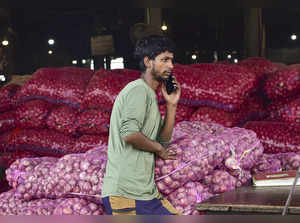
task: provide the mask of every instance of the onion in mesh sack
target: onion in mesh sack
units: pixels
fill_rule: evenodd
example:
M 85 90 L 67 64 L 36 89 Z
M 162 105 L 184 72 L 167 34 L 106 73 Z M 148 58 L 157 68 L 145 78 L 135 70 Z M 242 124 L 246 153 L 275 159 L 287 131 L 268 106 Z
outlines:
M 46 127 L 46 119 L 49 113 L 52 106 L 51 104 L 47 102 L 42 100 L 37 99 L 35 100 L 27 101 L 19 104 L 17 107 L 16 112 L 16 123 L 18 127 L 23 128 L 34 128 L 41 129 Z
M 181 122 L 181 121 L 185 121 L 189 120 L 190 116 L 196 111 L 196 108 L 195 108 L 180 104 L 178 104 L 177 107 L 176 113 L 175 124 Z M 160 106 L 159 104 L 159 108 L 162 118 L 164 119 L 166 111 L 166 106 L 165 104 L 161 104 Z
M 31 151 L 27 151 L 17 147 L 15 151 L 6 151 L 2 153 L 2 158 L 7 168 L 11 166 L 10 165 L 16 161 L 16 160 L 28 157 L 34 158 L 32 157 L 38 157 L 39 155 Z
M 23 202 L 22 205 L 24 207 L 19 208 L 17 212 L 18 212 L 17 215 L 22 215 L 22 216 L 26 215 L 33 216 L 31 215 L 36 215 L 49 216 L 54 214 L 54 211 L 57 206 L 66 199 L 59 199 L 55 200 L 51 199 L 37 199 L 39 200 L 34 200 L 27 202 Z
M 0 89 L 0 112 L 3 112 L 8 111 L 15 108 L 16 107 L 17 99 L 16 95 L 19 90 L 20 92 L 21 86 L 14 84 L 10 84 L 1 88 Z
M 179 188 L 170 194 L 167 198 L 175 208 L 179 211 L 184 215 L 198 214 L 196 210 L 195 212 L 195 205 L 208 199 L 213 196 L 208 190 L 208 187 L 207 187 L 203 185 L 198 182 L 188 182 L 183 186 Z
M 102 134 L 108 134 L 109 130 L 110 118 L 110 112 L 103 111 L 94 109 L 90 109 L 92 110 L 87 110 L 79 114 L 77 118 L 78 127 L 78 131 L 83 134 L 97 135 Z
M 254 174 L 266 172 L 277 172 L 281 170 L 282 166 L 280 159 L 276 158 L 273 154 L 263 154 L 263 155 L 254 166 L 253 168 L 252 166 L 251 172 Z
M 195 68 L 195 67 L 176 65 L 173 71 L 174 74 L 181 85 L 182 90 L 180 103 L 192 105 L 197 107 L 201 105 L 211 106 L 228 111 L 234 111 L 239 110 L 244 101 L 251 90 L 254 86 L 256 79 L 255 75 L 246 69 L 236 66 L 232 66 L 221 64 L 201 64 Z
M 56 199 L 64 197 L 67 195 L 84 198 L 97 203 L 101 203 L 100 193 L 101 195 L 102 182 L 105 170 L 107 157 L 102 148 L 98 148 L 91 150 L 85 154 L 69 154 L 59 159 L 54 163 L 41 163 L 34 168 L 34 171 L 27 173 L 27 177 L 24 178 L 24 182 L 16 187 L 16 196 L 23 200 L 27 200 L 46 198 Z
M 6 171 L 6 178 L 8 181 L 10 186 L 14 187 L 15 188 L 25 180 L 24 178 L 26 178 L 30 173 L 35 171 L 35 167 L 42 163 L 53 163 L 57 162 L 58 158 L 50 157 L 38 157 L 34 158 L 26 158 L 18 159 L 13 163 L 10 166 Z
M 23 85 L 21 89 L 18 93 L 18 103 L 25 101 L 33 99 L 42 99 L 52 103 L 59 104 L 67 104 L 73 107 L 79 107 L 82 102 L 85 91 L 89 81 L 91 79 L 93 72 L 88 71 L 79 72 L 81 71 L 72 72 L 72 70 L 61 69 L 55 68 L 41 68 L 36 71 L 28 81 Z
M 76 135 L 76 131 L 77 127 L 76 122 L 77 111 L 73 108 L 69 107 L 71 106 L 64 105 L 53 109 L 50 114 L 46 121 L 47 125 L 49 128 L 57 131 L 66 135 Z
M 0 115 L 0 134 L 7 132 L 10 130 L 14 129 L 16 127 L 15 118 L 16 114 L 15 111 L 7 111 L 9 112 L 5 112 L 1 114 Z
M 18 209 L 22 208 L 22 205 L 23 201 L 19 199 L 15 196 L 15 191 L 16 190 L 12 189 L 8 191 L 0 194 L 0 216 L 13 215 L 17 215 L 18 213 Z
M 285 110 L 290 103 L 295 100 L 299 98 L 299 95 L 298 95 L 290 97 L 280 99 L 273 101 L 272 101 L 268 104 L 266 109 L 269 114 L 270 118 L 271 118 L 278 121 L 283 121 L 282 115 Z
M 43 199 L 33 200 L 26 202 L 15 197 L 15 190 L 10 190 L 10 191 L 0 194 L 0 216 L 17 215 L 53 215 L 54 210 L 59 203 L 60 203 L 65 199 L 59 199 L 55 200 L 49 199 Z
M 70 199 L 66 199 L 58 204 L 55 209 L 54 211 L 54 215 L 102 215 L 104 214 L 104 210 L 102 205 L 91 202 L 83 199 L 77 198 L 68 198 Z
M 244 128 L 249 129 L 255 132 L 260 140 L 264 148 L 264 153 L 275 153 L 296 152 L 300 152 L 300 137 L 299 132 L 291 131 L 289 123 L 280 122 L 252 121 L 248 122 L 244 125 Z
M 223 144 L 222 140 L 215 140 L 217 139 L 208 133 L 205 135 L 191 135 L 189 136 L 185 135 L 180 138 L 175 139 L 168 147 L 167 149 L 171 150 L 177 153 L 176 160 L 163 160 L 157 157 L 156 162 L 155 173 L 157 186 L 161 193 L 167 195 L 181 186 L 190 181 L 198 181 L 202 179 L 212 171 L 229 153 L 229 147 Z
M 264 149 L 262 145 L 256 135 L 254 131 L 236 127 L 227 129 L 219 134 L 220 139 L 222 139 L 227 145 L 228 143 L 231 153 L 231 157 L 225 157 L 224 163 L 227 168 L 232 170 L 236 170 L 240 169 L 249 170 L 253 167 L 263 154 Z
M 258 82 L 259 82 L 265 78 L 265 76 L 268 76 L 268 74 L 272 73 L 278 70 L 278 67 L 275 65 L 270 61 L 265 58 L 261 57 L 250 57 L 239 62 L 238 65 L 242 66 L 246 68 L 255 73 Z
M 226 171 L 220 170 L 215 170 L 212 174 L 207 176 L 204 178 L 203 183 L 209 187 L 211 193 L 216 194 L 223 193 L 227 191 L 233 190 L 236 188 L 237 184 L 237 179 L 231 175 Z
M 107 111 L 111 111 L 113 107 L 113 104 L 117 96 L 122 89 L 131 81 L 137 79 L 133 76 L 119 75 L 109 70 L 99 69 L 101 70 L 96 71 L 88 85 L 85 92 L 83 102 L 80 107 L 81 110 L 84 110 L 88 108 L 93 109 L 103 109 Z
M 223 131 L 227 128 L 219 124 L 213 123 L 209 123 L 197 121 L 182 121 L 184 122 L 177 123 L 174 127 L 172 138 L 174 139 L 179 138 L 184 135 L 191 135 L 198 134 L 196 135 L 203 134 L 208 134 L 206 133 L 215 134 Z
M 283 171 L 284 170 L 298 170 L 298 169 L 300 166 L 300 155 L 299 153 L 289 152 L 287 153 L 282 153 L 272 154 L 268 154 L 268 156 L 272 157 L 274 159 L 279 159 L 281 162 Z
M 57 132 L 53 130 L 45 129 L 38 130 L 32 129 L 17 129 L 12 135 L 8 141 L 8 145 L 10 150 L 14 150 L 17 148 L 23 148 L 21 149 L 32 151 L 38 154 L 42 155 L 57 156 L 61 156 L 73 152 L 73 147 L 75 143 L 75 139 Z
M 75 145 L 73 148 L 74 153 L 82 153 L 90 150 L 91 149 L 101 146 L 102 146 L 106 147 L 104 148 L 105 152 L 107 150 L 108 140 L 108 136 L 106 135 L 84 135 L 77 139 L 76 140 Z
M 266 81 L 263 89 L 266 94 L 269 98 L 273 100 L 282 98 L 286 98 L 290 96 L 296 95 L 297 93 L 300 89 L 300 69 L 294 68 L 289 68 L 287 69 L 282 69 L 276 72 L 271 74 Z

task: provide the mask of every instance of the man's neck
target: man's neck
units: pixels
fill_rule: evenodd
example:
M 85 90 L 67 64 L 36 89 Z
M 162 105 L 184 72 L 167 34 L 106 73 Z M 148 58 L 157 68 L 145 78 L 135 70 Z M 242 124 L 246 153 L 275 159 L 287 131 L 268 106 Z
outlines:
M 159 85 L 159 82 L 156 80 L 154 80 L 151 74 L 151 73 L 144 72 L 143 74 L 142 72 L 141 78 L 155 91 L 156 91 Z

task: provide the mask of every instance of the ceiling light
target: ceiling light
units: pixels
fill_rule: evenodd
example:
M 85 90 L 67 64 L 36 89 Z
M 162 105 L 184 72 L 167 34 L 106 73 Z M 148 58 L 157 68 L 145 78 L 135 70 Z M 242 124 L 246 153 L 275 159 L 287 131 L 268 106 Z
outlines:
M 298 35 L 295 34 L 291 35 L 291 39 L 294 40 L 298 39 L 297 38 L 297 36 Z
M 49 45 L 54 45 L 55 41 L 53 39 L 49 39 L 48 42 Z
M 3 40 L 2 43 L 3 46 L 5 46 L 9 45 L 9 41 L 7 40 Z

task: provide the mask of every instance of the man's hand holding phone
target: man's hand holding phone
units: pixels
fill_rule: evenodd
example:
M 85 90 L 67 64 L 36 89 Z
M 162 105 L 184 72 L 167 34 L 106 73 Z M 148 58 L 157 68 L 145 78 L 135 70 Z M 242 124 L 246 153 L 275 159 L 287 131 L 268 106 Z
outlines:
M 163 96 L 166 101 L 167 105 L 173 105 L 177 106 L 177 105 L 179 101 L 181 92 L 181 88 L 180 85 L 176 79 L 176 77 L 171 74 L 168 79 L 168 80 L 165 81 L 163 85 L 162 83 L 162 94 Z M 170 94 L 168 94 L 168 91 L 169 91 Z M 167 90 L 168 88 L 169 90 Z

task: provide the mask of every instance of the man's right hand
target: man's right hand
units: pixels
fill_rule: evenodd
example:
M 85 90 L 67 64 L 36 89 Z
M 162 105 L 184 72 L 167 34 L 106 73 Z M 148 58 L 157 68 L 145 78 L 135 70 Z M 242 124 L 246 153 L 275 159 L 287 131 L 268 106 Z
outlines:
M 177 156 L 176 152 L 170 150 L 164 149 L 159 152 L 156 152 L 157 155 L 161 158 L 165 160 L 176 160 L 176 154 Z

